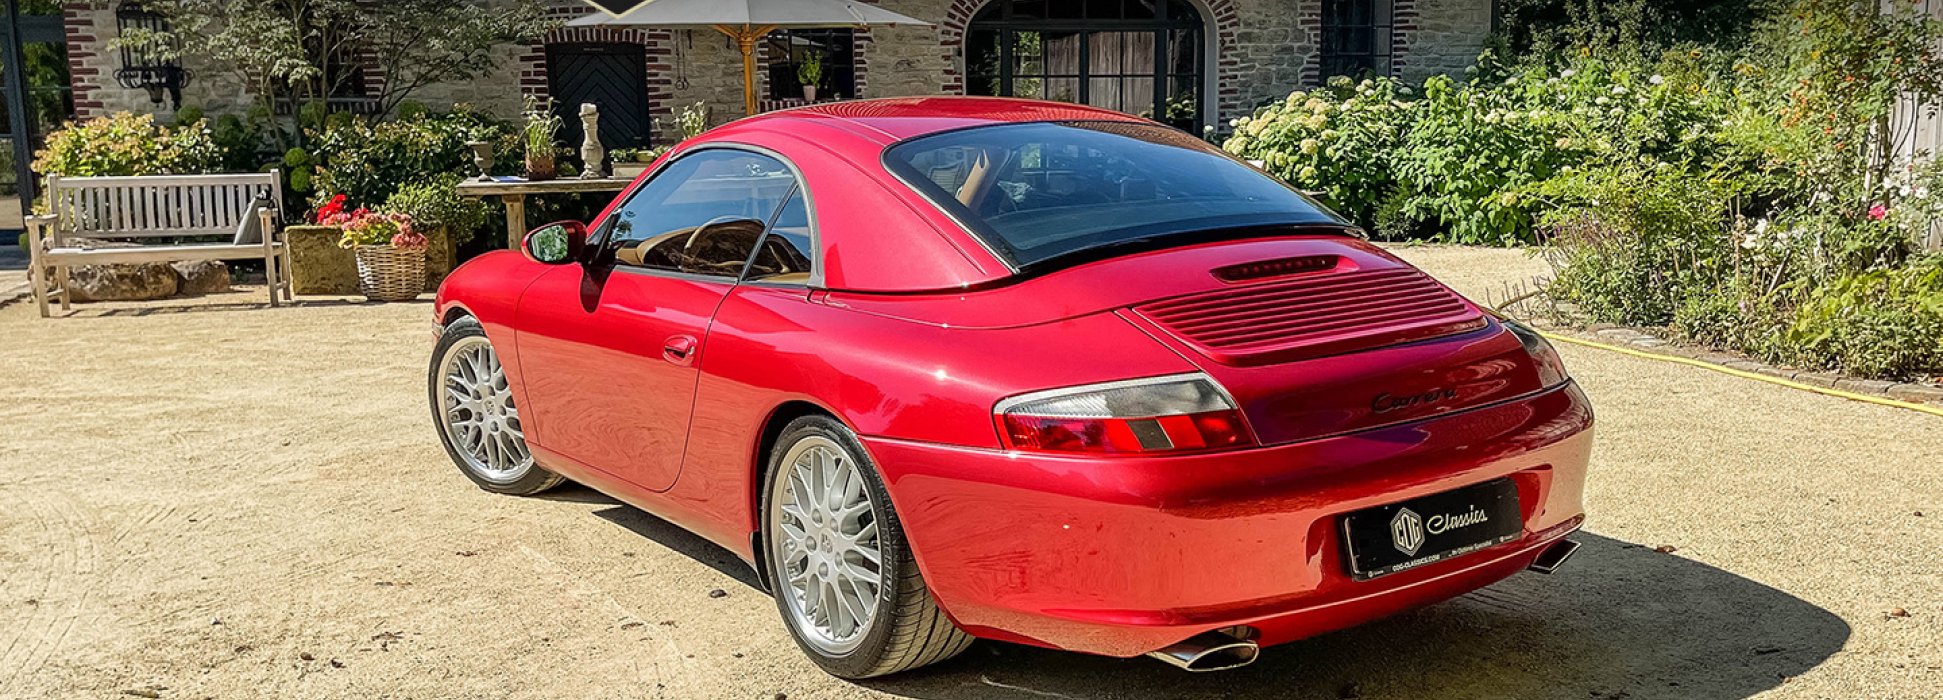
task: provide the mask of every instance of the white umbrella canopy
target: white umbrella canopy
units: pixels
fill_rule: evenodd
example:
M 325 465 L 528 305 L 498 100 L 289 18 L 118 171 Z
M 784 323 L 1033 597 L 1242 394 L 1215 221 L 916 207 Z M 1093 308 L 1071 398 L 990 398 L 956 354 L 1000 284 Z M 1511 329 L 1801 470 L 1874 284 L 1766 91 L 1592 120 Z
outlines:
M 745 104 L 746 114 L 753 115 L 757 110 L 754 51 L 761 38 L 775 29 L 881 26 L 931 26 L 927 22 L 852 0 L 650 0 L 621 14 L 597 13 L 570 21 L 568 26 L 634 25 L 676 29 L 711 28 L 735 39 L 743 56 Z

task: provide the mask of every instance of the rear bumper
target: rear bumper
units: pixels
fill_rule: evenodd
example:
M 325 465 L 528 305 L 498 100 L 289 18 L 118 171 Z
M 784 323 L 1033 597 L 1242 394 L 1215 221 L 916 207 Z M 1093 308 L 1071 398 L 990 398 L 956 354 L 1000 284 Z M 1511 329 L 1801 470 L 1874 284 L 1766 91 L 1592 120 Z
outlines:
M 1256 626 L 1263 645 L 1292 641 L 1462 594 L 1516 573 L 1583 521 L 1582 489 L 1591 443 L 1592 411 L 1577 386 L 1569 383 L 1542 394 L 1430 420 L 1293 444 L 1235 452 L 1155 458 L 1087 459 L 1030 455 L 875 438 L 863 440 L 879 465 L 924 575 L 941 605 L 963 629 L 977 636 L 1114 656 L 1135 656 L 1210 630 L 1236 625 Z M 1524 530 L 1514 542 L 1362 583 L 1350 579 L 1337 532 L 1338 515 L 1507 476 L 1517 485 Z

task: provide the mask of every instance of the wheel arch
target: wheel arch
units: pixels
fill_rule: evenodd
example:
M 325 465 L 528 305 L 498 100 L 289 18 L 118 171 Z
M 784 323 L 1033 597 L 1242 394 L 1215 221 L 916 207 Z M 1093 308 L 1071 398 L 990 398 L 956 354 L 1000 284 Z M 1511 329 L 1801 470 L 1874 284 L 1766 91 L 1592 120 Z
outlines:
M 772 409 L 762 425 L 749 467 L 750 486 L 746 504 L 754 522 L 749 539 L 758 581 L 766 592 L 773 592 L 774 588 L 765 553 L 764 529 L 762 525 L 762 495 L 767 486 L 770 455 L 785 429 L 791 422 L 807 416 L 822 415 L 854 429 L 849 422 L 824 405 L 801 398 L 784 401 Z
M 440 326 L 447 326 L 463 318 L 474 318 L 476 317 L 471 310 L 461 304 L 454 302 L 449 305 L 442 313 L 438 322 Z

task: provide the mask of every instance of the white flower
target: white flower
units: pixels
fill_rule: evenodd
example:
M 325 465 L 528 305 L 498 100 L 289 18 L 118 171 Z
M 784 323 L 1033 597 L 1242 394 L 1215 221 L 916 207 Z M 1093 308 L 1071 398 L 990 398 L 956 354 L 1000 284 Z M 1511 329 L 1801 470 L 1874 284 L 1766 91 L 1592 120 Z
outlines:
M 1624 95 L 1628 93 L 1628 91 L 1624 86 L 1616 85 L 1612 89 L 1612 93 L 1616 95 Z
M 1547 85 L 1555 85 L 1560 82 L 1559 78 L 1555 77 L 1546 79 Z
M 1602 106 L 1604 106 L 1610 103 L 1609 98 L 1602 96 L 1595 99 L 1595 104 Z
M 1919 200 L 1926 200 L 1929 196 L 1930 192 L 1928 188 L 1919 186 L 1912 193 L 1913 197 Z
M 1655 74 L 1649 78 L 1649 82 L 1654 85 L 1660 85 L 1666 81 L 1662 75 Z
M 1576 75 L 1576 71 L 1572 69 L 1568 69 L 1563 71 L 1560 75 L 1563 78 L 1569 78 Z

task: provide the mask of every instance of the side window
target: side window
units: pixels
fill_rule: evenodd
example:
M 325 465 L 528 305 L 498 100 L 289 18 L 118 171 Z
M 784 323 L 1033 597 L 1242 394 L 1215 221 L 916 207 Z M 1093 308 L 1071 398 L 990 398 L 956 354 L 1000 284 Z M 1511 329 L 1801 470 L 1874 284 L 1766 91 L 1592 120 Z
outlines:
M 785 283 L 808 283 L 813 268 L 814 250 L 807 204 L 801 190 L 792 193 L 770 226 L 768 235 L 763 241 L 748 272 L 748 279 Z
M 738 277 L 769 222 L 795 185 L 795 177 L 786 165 L 768 156 L 738 150 L 710 149 L 682 157 L 660 172 L 614 211 L 607 222 L 603 248 L 618 264 L 657 270 L 727 277 Z

